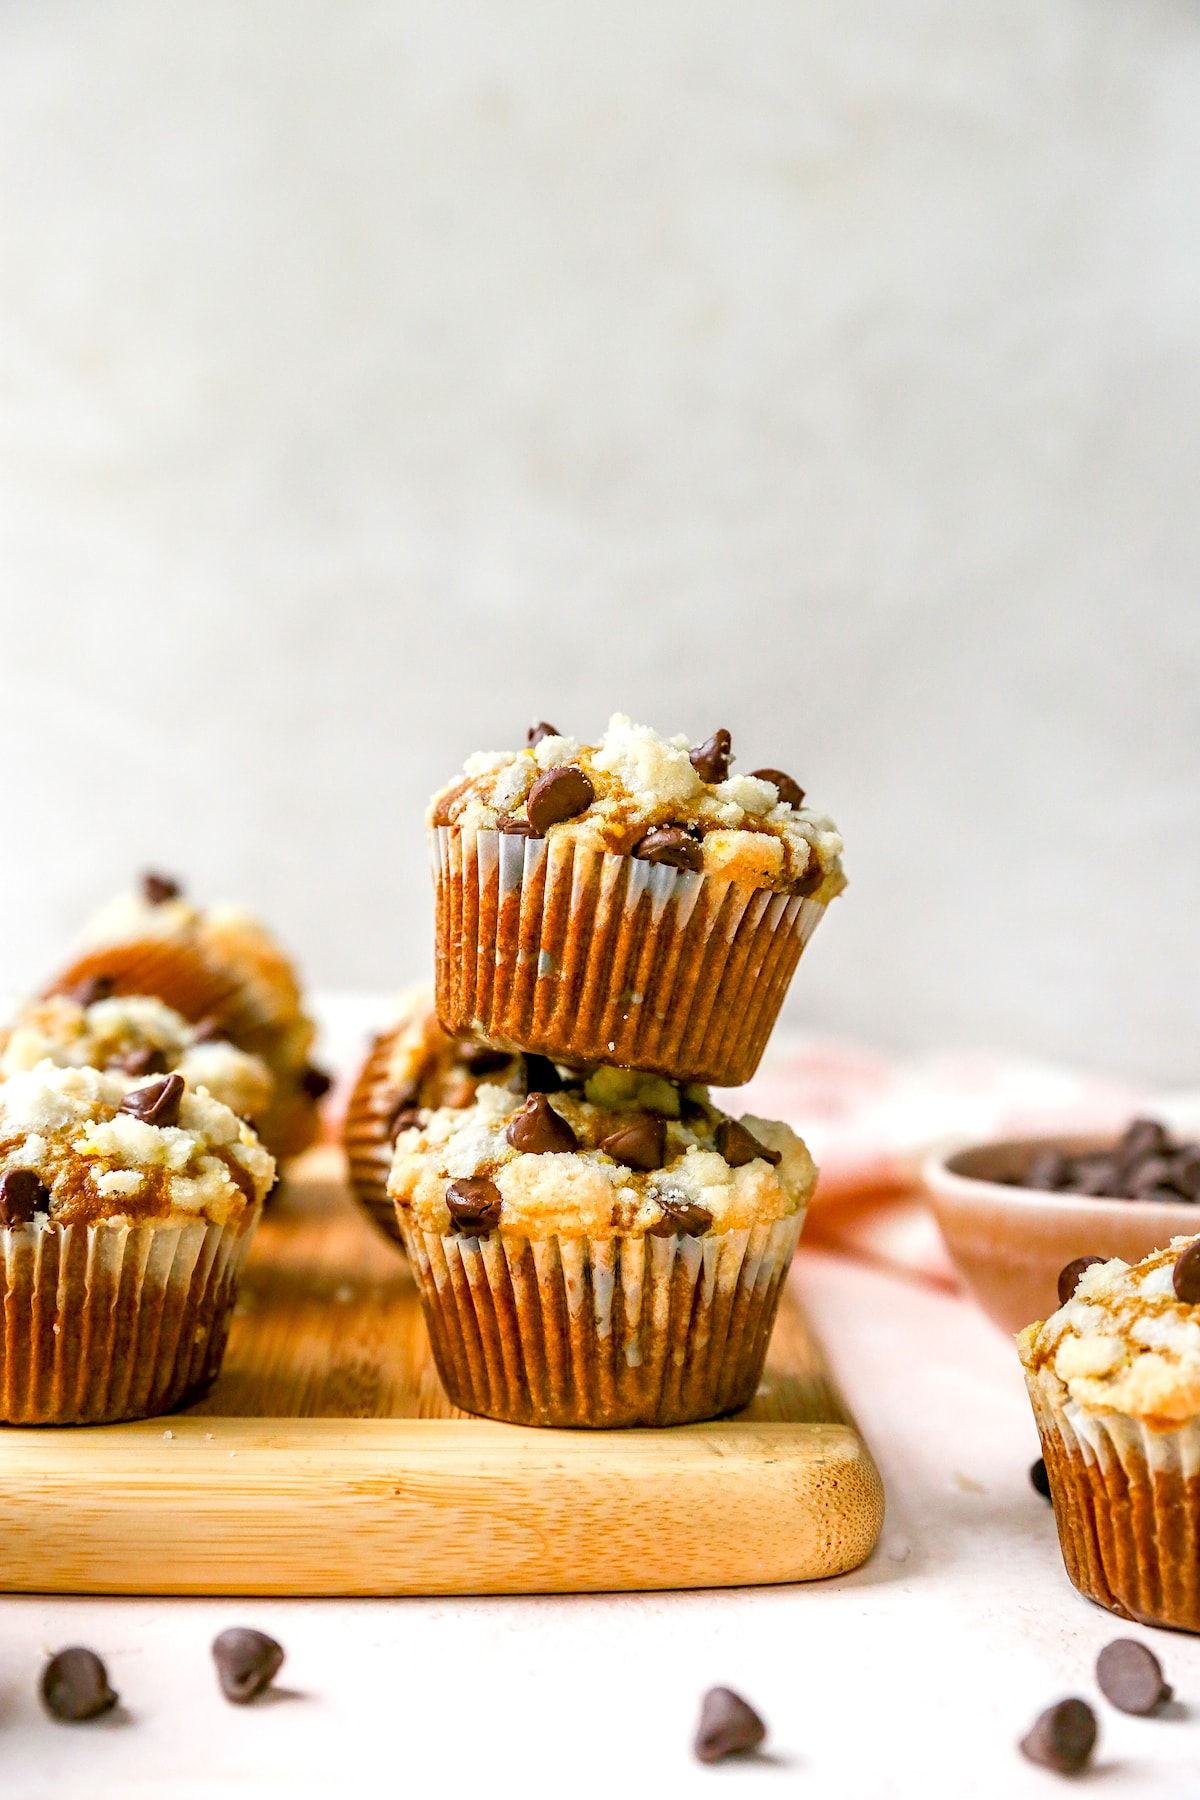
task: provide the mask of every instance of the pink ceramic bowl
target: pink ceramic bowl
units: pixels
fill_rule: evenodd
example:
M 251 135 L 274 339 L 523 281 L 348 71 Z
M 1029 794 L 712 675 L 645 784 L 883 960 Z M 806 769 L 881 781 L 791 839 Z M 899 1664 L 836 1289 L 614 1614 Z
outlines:
M 1166 1245 L 1173 1236 L 1200 1234 L 1200 1204 L 1096 1198 L 1005 1185 L 1003 1177 L 1023 1173 L 1037 1153 L 1055 1148 L 1071 1154 L 1111 1148 L 1113 1137 L 1093 1136 L 993 1142 L 930 1157 L 923 1167 L 924 1184 L 951 1258 L 985 1312 L 1008 1334 L 1045 1318 L 1058 1307 L 1057 1282 L 1060 1271 L 1073 1259 L 1087 1255 L 1118 1256 L 1131 1263 Z

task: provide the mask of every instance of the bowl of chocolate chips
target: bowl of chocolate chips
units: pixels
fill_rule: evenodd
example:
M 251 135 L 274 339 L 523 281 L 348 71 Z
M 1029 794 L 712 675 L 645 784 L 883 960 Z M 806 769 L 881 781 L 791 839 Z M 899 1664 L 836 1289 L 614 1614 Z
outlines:
M 1081 1259 L 1119 1257 L 1131 1263 L 1168 1244 L 1172 1237 L 1200 1232 L 1200 1142 L 1184 1141 L 1156 1119 L 1138 1118 L 1117 1139 L 1094 1136 L 995 1141 L 931 1157 L 923 1169 L 924 1184 L 953 1263 L 988 1316 L 1010 1334 L 1050 1315 L 1074 1291 L 1069 1269 Z

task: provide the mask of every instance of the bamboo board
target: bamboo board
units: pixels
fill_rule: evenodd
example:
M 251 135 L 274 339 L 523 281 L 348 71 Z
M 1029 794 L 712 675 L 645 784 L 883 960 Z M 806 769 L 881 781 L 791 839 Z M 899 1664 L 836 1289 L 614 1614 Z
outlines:
M 301 1160 L 261 1227 L 251 1253 L 221 1379 L 202 1404 L 166 1419 L 113 1427 L 0 1431 L 0 1591 L 69 1593 L 344 1595 L 555 1592 L 710 1587 L 799 1581 L 846 1572 L 870 1555 L 883 1521 L 883 1488 L 869 1452 L 849 1417 L 801 1310 L 786 1291 L 764 1379 L 753 1405 L 731 1420 L 665 1430 L 598 1432 L 541 1431 L 481 1421 L 448 1405 L 434 1369 L 414 1287 L 405 1262 L 359 1213 L 343 1188 L 339 1153 L 324 1148 Z

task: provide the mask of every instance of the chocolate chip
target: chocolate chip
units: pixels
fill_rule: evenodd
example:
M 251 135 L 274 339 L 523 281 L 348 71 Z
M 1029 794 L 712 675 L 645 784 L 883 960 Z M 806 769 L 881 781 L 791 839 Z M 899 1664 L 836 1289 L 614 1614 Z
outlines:
M 1096 1255 L 1090 1255 L 1077 1258 L 1068 1263 L 1059 1274 L 1057 1288 L 1060 1307 L 1066 1305 L 1073 1296 L 1079 1281 L 1086 1269 L 1095 1264 L 1103 1262 L 1106 1258 Z
M 1157 1189 L 1173 1189 L 1175 1167 L 1173 1159 L 1160 1156 L 1150 1156 L 1132 1171 L 1123 1185 L 1130 1197 L 1140 1197 L 1148 1195 Z
M 1076 1774 L 1089 1760 L 1097 1738 L 1097 1725 L 1094 1711 L 1084 1700 L 1068 1697 L 1043 1712 L 1020 1743 L 1020 1749 L 1029 1760 L 1063 1774 Z
M 524 1057 L 524 1068 L 526 1092 L 554 1093 L 562 1090 L 566 1084 L 551 1060 L 537 1053 L 526 1053 Z
M 524 1107 L 510 1120 L 505 1133 L 508 1142 L 518 1151 L 529 1154 L 564 1153 L 575 1150 L 578 1146 L 577 1136 L 567 1121 L 553 1108 L 544 1092 L 530 1092 Z
M 766 1734 L 765 1723 L 749 1704 L 735 1692 L 725 1687 L 715 1687 L 706 1693 L 702 1702 L 700 1718 L 694 1743 L 694 1754 L 703 1763 L 714 1763 L 732 1755 L 743 1755 L 755 1751 L 764 1741 Z
M 1148 1118 L 1137 1118 L 1128 1125 L 1117 1146 L 1117 1151 L 1124 1162 L 1133 1162 L 1152 1154 L 1157 1155 L 1169 1150 L 1170 1138 L 1166 1130 L 1158 1121 Z
M 1176 1297 L 1190 1306 L 1200 1304 L 1200 1238 L 1190 1244 L 1176 1260 L 1173 1272 L 1173 1285 Z
M 172 878 L 153 872 L 148 872 L 143 875 L 141 884 L 143 897 L 147 905 L 156 906 L 178 898 L 181 893 L 180 884 Z
M 798 810 L 803 804 L 805 792 L 794 779 L 782 771 L 771 768 L 761 768 L 750 772 L 754 778 L 765 780 L 776 786 L 779 794 L 779 801 Z
M 692 872 L 700 872 L 704 866 L 702 844 L 683 828 L 674 825 L 652 829 L 634 846 L 632 854 L 636 858 L 657 865 L 665 865 Z
M 773 1166 L 778 1166 L 782 1160 L 781 1153 L 764 1145 L 742 1124 L 730 1118 L 723 1118 L 717 1126 L 715 1136 L 716 1148 L 729 1166 L 735 1168 L 745 1165 L 757 1158 L 761 1158 Z
M 494 1046 L 465 1039 L 459 1046 L 459 1060 L 472 1074 L 481 1075 L 494 1072 L 506 1066 L 512 1059 L 512 1053 Z
M 1146 1715 L 1171 1698 L 1173 1689 L 1163 1680 L 1161 1667 L 1150 1649 L 1136 1639 L 1117 1639 L 1106 1645 L 1099 1654 L 1096 1666 L 1096 1679 L 1102 1693 L 1118 1710 L 1135 1715 Z
M 731 733 L 723 728 L 719 728 L 703 743 L 691 750 L 689 760 L 703 782 L 711 784 L 723 782 L 728 777 L 731 752 Z
M 81 1647 L 70 1647 L 51 1657 L 43 1671 L 41 1681 L 41 1699 L 46 1710 L 52 1717 L 65 1722 L 81 1722 L 95 1718 L 110 1710 L 118 1702 L 118 1695 L 110 1688 L 104 1663 L 92 1650 Z
M 816 853 L 812 852 L 809 865 L 805 870 L 791 885 L 791 892 L 801 897 L 809 897 L 816 893 L 825 879 L 825 872 Z
M 486 1235 L 499 1224 L 503 1199 L 496 1184 L 487 1177 L 463 1178 L 447 1185 L 445 1196 L 454 1228 L 463 1235 L 474 1236 Z
M 132 1051 L 125 1055 L 117 1065 L 124 1073 L 136 1077 L 167 1072 L 168 1065 L 166 1055 L 162 1050 L 152 1046 L 146 1045 Z
M 7 1170 L 0 1178 L 0 1223 L 7 1228 L 30 1223 L 38 1211 L 48 1212 L 50 1200 L 49 1191 L 35 1171 L 21 1167 Z
M 327 1072 L 316 1066 L 309 1064 L 304 1069 L 300 1078 L 300 1088 L 314 1102 L 319 1100 L 329 1092 L 333 1085 L 332 1078 Z
M 662 1236 L 686 1235 L 691 1236 L 702 1236 L 709 1230 L 713 1221 L 712 1214 L 705 1209 L 688 1201 L 684 1196 L 660 1193 L 657 1197 L 662 1208 L 662 1216 L 656 1223 L 648 1228 L 651 1235 Z
M 1200 1198 L 1200 1146 L 1192 1145 L 1181 1149 L 1173 1159 L 1172 1183 L 1179 1193 L 1188 1199 L 1193 1200 Z
M 97 974 L 84 979 L 68 991 L 67 997 L 75 1001 L 79 1006 L 86 1008 L 100 1001 L 111 997 L 115 988 L 114 978 L 106 974 Z
M 610 1134 L 601 1141 L 600 1148 L 617 1162 L 636 1170 L 647 1172 L 663 1167 L 666 1151 L 666 1127 L 662 1117 L 647 1114 Z
M 160 1129 L 178 1124 L 181 1100 L 187 1088 L 184 1078 L 177 1073 L 171 1073 L 162 1080 L 129 1091 L 117 1109 L 119 1113 L 128 1114 Z
M 1044 1458 L 1040 1457 L 1031 1466 L 1029 1472 L 1030 1482 L 1034 1489 L 1043 1499 L 1050 1501 L 1052 1497 L 1047 1470 Z
M 217 1015 L 207 1015 L 192 1026 L 192 1035 L 194 1043 L 204 1043 L 218 1041 L 228 1041 L 227 1027 Z
M 408 1129 L 419 1126 L 422 1122 L 422 1109 L 416 1105 L 401 1103 L 394 1108 L 387 1122 L 387 1133 L 390 1142 L 394 1145 L 400 1133 Z
M 595 791 L 591 782 L 581 769 L 567 764 L 551 769 L 537 779 L 528 795 L 526 805 L 527 818 L 533 835 L 540 837 L 554 824 L 571 819 L 586 811 L 595 798 Z
M 504 834 L 530 838 L 536 836 L 527 820 L 510 815 L 502 815 L 497 822 L 497 830 Z
M 545 721 L 539 721 L 531 725 L 528 731 L 527 738 L 528 747 L 533 748 L 544 739 L 550 737 L 558 737 L 562 735 L 558 728 Z
M 263 1692 L 271 1683 L 284 1661 L 284 1651 L 277 1642 L 262 1632 L 248 1628 L 229 1628 L 218 1635 L 211 1646 L 222 1694 L 234 1704 L 247 1704 Z
M 1053 1191 L 1059 1188 L 1067 1178 L 1069 1171 L 1067 1158 L 1058 1150 L 1048 1150 L 1037 1155 L 1030 1164 L 1025 1179 L 1025 1186 L 1043 1191 Z

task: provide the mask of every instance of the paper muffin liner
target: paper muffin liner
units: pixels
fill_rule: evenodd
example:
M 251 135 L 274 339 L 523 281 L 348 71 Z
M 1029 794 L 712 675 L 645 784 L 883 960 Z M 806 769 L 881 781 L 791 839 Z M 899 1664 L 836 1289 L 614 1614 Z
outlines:
M 200 1396 L 216 1377 L 222 1360 L 239 1273 L 261 1209 L 256 1205 L 234 1225 L 221 1226 L 198 1219 L 177 1225 L 108 1220 L 90 1224 L 57 1225 L 44 1221 L 0 1230 L 0 1280 L 3 1284 L 3 1333 L 0 1339 L 0 1422 L 19 1425 L 96 1424 L 154 1416 Z
M 558 1427 L 663 1426 L 698 1421 L 739 1409 L 754 1397 L 784 1281 L 802 1226 L 803 1212 L 769 1224 L 705 1236 L 528 1239 L 495 1232 L 481 1238 L 421 1231 L 405 1216 L 401 1221 L 441 1379 L 451 1401 L 466 1411 L 517 1424 Z
M 436 1004 L 443 1028 L 572 1063 L 599 1062 L 661 1073 L 676 1080 L 739 1086 L 754 1074 L 802 950 L 825 912 L 824 903 L 591 849 L 564 839 L 538 839 L 444 826 L 431 831 L 436 903 Z
M 389 1061 L 401 1029 L 399 1025 L 378 1035 L 354 1084 L 343 1124 L 342 1137 L 353 1194 L 374 1224 L 398 1246 L 403 1244 L 394 1206 L 386 1190 L 394 1152 L 390 1134 L 391 1116 L 396 1097 L 388 1076 Z
M 1191 1421 L 1175 1431 L 1154 1431 L 1126 1414 L 1089 1415 L 1072 1402 L 1055 1403 L 1033 1377 L 1027 1382 L 1042 1444 L 1063 1557 L 1070 1579 L 1081 1593 L 1124 1619 L 1200 1633 L 1200 1421 Z

